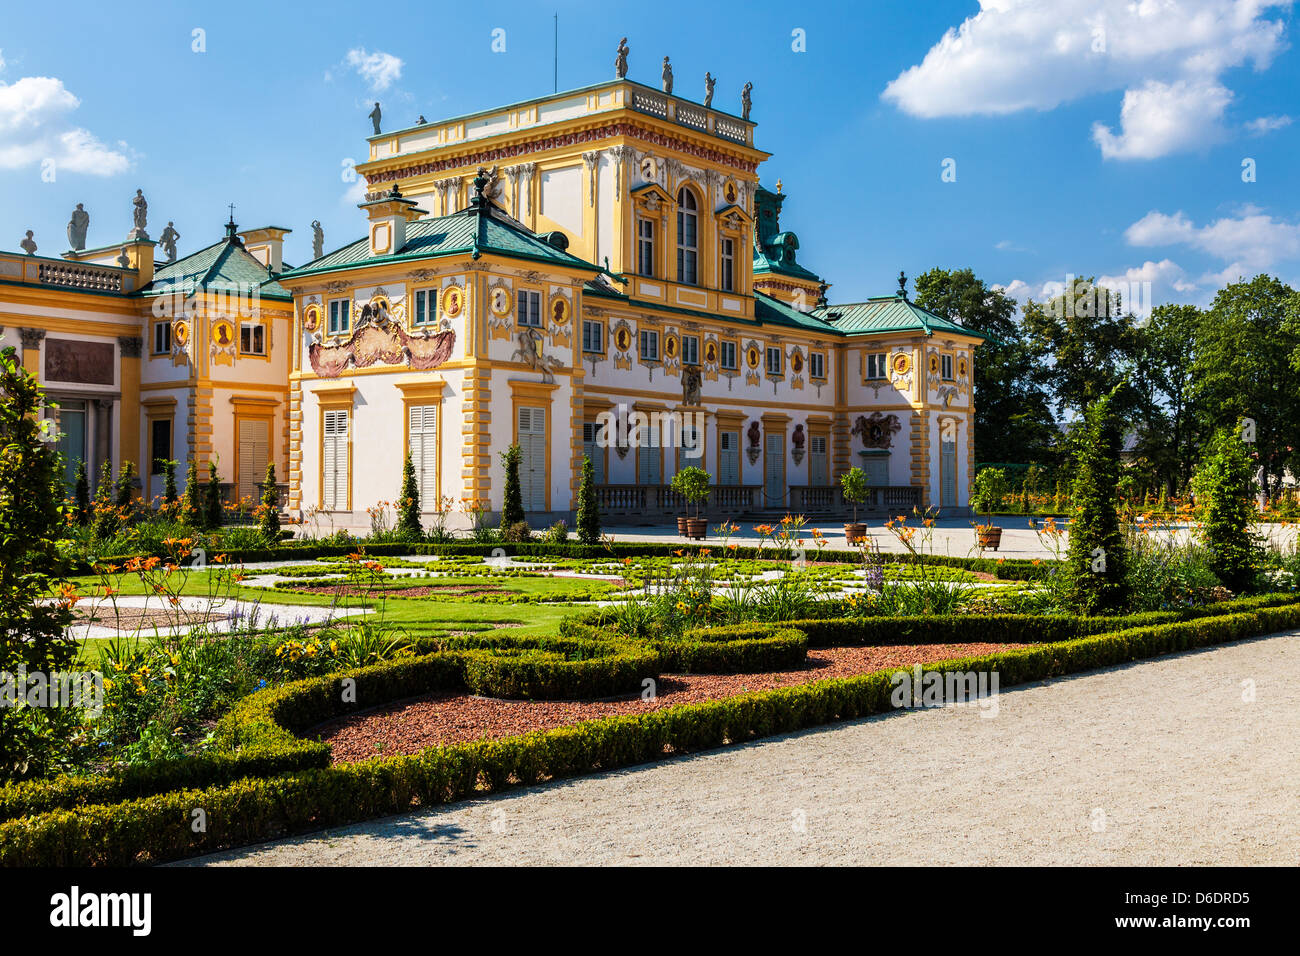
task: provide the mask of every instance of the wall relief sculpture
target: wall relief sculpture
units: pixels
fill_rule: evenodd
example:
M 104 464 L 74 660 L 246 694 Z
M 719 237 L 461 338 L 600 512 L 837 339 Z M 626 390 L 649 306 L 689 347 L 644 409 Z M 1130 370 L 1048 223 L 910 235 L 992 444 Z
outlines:
M 893 435 L 901 430 L 901 425 L 896 415 L 883 415 L 879 412 L 873 412 L 870 417 L 859 415 L 850 434 L 861 437 L 864 448 L 873 449 L 887 449 L 891 447 Z
M 338 345 L 327 346 L 315 341 L 309 346 L 309 361 L 314 371 L 324 378 L 335 378 L 350 368 L 364 368 L 377 364 L 404 365 L 417 370 L 428 370 L 438 367 L 449 358 L 455 343 L 455 331 L 449 328 L 417 334 L 410 334 L 390 316 L 386 305 L 381 302 L 375 305 L 365 304 L 351 338 Z

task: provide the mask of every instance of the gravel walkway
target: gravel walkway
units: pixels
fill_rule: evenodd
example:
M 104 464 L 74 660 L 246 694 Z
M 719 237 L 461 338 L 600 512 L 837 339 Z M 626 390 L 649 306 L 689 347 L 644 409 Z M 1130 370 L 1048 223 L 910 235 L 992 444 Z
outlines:
M 1300 853 L 1300 817 L 1296 814 L 1295 785 L 1300 765 L 1300 636 L 1290 633 L 1004 691 L 996 717 L 985 718 L 977 707 L 922 710 L 874 718 L 633 769 L 515 791 L 499 796 L 203 858 L 197 863 L 279 865 L 598 864 L 1092 864 L 1121 865 L 1295 864 Z M 1245 681 L 1254 681 L 1255 701 L 1243 701 Z

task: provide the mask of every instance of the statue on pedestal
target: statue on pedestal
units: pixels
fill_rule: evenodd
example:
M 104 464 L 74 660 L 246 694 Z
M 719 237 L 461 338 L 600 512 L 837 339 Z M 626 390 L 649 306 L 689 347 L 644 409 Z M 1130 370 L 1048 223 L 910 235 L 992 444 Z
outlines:
M 146 230 L 148 204 L 141 189 L 137 189 L 136 195 L 133 199 L 133 222 L 134 228 L 127 238 L 134 239 L 149 239 Z
M 168 221 L 167 225 L 163 231 L 160 238 L 160 244 L 167 257 L 167 262 L 174 262 L 177 257 L 177 248 L 176 243 L 181 237 L 179 233 L 174 229 L 174 225 L 172 221 Z
M 752 104 L 751 92 L 753 86 L 752 82 L 747 82 L 742 91 L 742 119 L 749 121 Z
M 67 228 L 67 232 L 70 250 L 80 251 L 85 249 L 89 222 L 89 217 L 82 203 L 78 203 L 70 218 Z
M 323 247 L 324 243 L 323 230 L 319 220 L 313 220 L 312 224 L 313 236 L 313 259 L 320 259 L 323 255 Z
M 34 234 L 33 230 L 27 230 L 25 237 L 20 243 L 20 246 L 27 255 L 35 255 L 37 250 L 37 246 L 34 240 Z
M 628 67 L 628 59 L 629 49 L 626 42 L 628 38 L 624 37 L 619 42 L 616 57 L 616 78 L 621 79 L 626 78 Z
M 703 104 L 706 108 L 711 106 L 716 80 L 711 75 L 711 73 L 706 71 L 705 82 L 706 91 Z
M 374 136 L 381 134 L 381 119 L 382 115 L 379 102 L 376 102 L 373 109 L 368 117 L 372 120 Z
M 673 90 L 673 72 L 669 61 L 669 57 L 665 56 L 663 59 L 662 81 L 663 91 L 667 94 L 672 94 Z

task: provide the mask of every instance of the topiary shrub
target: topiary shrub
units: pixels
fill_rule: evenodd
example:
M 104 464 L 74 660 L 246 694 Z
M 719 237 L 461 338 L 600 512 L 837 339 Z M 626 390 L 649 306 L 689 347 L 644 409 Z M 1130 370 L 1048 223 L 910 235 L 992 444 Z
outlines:
M 1249 529 L 1256 513 L 1252 501 L 1254 466 L 1236 430 L 1222 430 L 1214 436 L 1192 484 L 1202 521 L 1201 538 L 1210 555 L 1209 567 L 1226 587 L 1236 593 L 1250 589 L 1260 565 L 1260 553 Z
M 412 457 L 408 449 L 404 462 L 401 486 L 399 497 L 399 517 L 397 529 L 400 540 L 417 541 L 424 537 L 420 514 L 420 496 Z
M 512 444 L 501 456 L 505 472 L 505 485 L 500 527 L 502 535 L 507 540 L 512 540 L 506 536 L 511 528 L 526 521 L 519 478 L 519 471 L 522 455 L 518 444 Z
M 197 461 L 191 458 L 187 467 L 186 480 L 186 486 L 181 501 L 180 519 L 189 528 L 203 529 L 204 510 L 201 506 L 201 492 L 198 478 Z
M 1127 555 L 1118 512 L 1118 492 L 1121 428 L 1111 406 L 1118 387 L 1088 408 L 1076 440 L 1076 475 L 1073 490 L 1074 503 L 1067 559 L 1068 592 L 1078 611 L 1089 615 L 1123 610 L 1128 600 Z
M 840 476 L 840 484 L 844 498 L 851 503 L 853 514 L 853 523 L 857 523 L 859 505 L 865 501 L 869 492 L 869 488 L 865 473 L 861 468 L 854 466 Z
M 594 466 L 590 456 L 583 456 L 582 477 L 579 493 L 576 519 L 577 523 L 577 537 L 582 544 L 593 545 L 599 544 L 601 537 L 601 527 L 599 509 L 597 503 L 594 476 Z
M 224 515 L 218 469 L 215 461 L 209 461 L 208 468 L 208 478 L 204 497 L 205 527 L 209 530 L 216 530 L 223 525 Z
M 84 526 L 89 522 L 91 513 L 89 487 L 88 478 L 84 460 L 78 460 L 74 488 L 74 511 L 75 519 L 79 525 Z
M 261 499 L 260 531 L 264 539 L 271 545 L 275 545 L 280 538 L 279 497 L 277 488 L 275 466 L 273 461 L 268 461 Z

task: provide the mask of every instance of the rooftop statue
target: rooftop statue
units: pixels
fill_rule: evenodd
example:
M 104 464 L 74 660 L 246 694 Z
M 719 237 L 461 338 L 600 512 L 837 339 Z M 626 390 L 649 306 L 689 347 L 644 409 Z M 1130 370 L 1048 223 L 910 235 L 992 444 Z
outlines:
M 34 235 L 33 230 L 27 230 L 25 238 L 20 243 L 20 247 L 29 255 L 35 255 L 37 250 L 37 246 L 34 240 Z
M 133 223 L 134 227 L 129 238 L 138 239 L 148 239 L 146 231 L 148 203 L 141 190 L 137 188 L 137 192 L 132 201 L 133 207 Z
M 619 42 L 616 57 L 616 78 L 621 79 L 626 78 L 628 67 L 628 57 L 629 49 L 626 42 L 628 38 L 624 37 Z
M 78 203 L 70 218 L 67 228 L 67 232 L 70 249 L 76 251 L 85 250 L 89 221 L 89 217 L 82 203 Z
M 373 109 L 368 117 L 372 120 L 374 136 L 381 134 L 381 122 L 382 114 L 379 102 L 376 102 Z
M 672 94 L 673 90 L 673 72 L 669 61 L 669 57 L 665 56 L 663 60 L 662 81 L 663 91 L 668 94 Z
M 323 247 L 324 243 L 323 230 L 319 220 L 313 220 L 312 224 L 313 236 L 313 259 L 320 259 L 323 255 Z
M 176 243 L 182 236 L 175 230 L 173 221 L 168 221 L 167 225 L 160 236 L 160 244 L 167 257 L 167 262 L 174 262 L 177 257 L 177 248 Z
M 706 91 L 703 103 L 704 107 L 710 107 L 714 93 L 714 88 L 717 81 L 711 75 L 711 73 L 706 71 L 705 82 Z
M 742 118 L 747 121 L 750 117 L 752 105 L 751 91 L 753 86 L 752 82 L 747 82 L 742 91 Z

